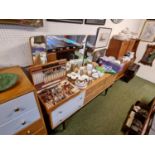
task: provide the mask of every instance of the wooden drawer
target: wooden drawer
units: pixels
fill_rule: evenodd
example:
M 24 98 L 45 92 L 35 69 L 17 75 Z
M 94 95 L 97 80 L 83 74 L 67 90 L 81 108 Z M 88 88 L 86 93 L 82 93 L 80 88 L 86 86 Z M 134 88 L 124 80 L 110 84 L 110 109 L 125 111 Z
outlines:
M 52 128 L 55 128 L 56 127 L 69 117 L 78 110 L 83 107 L 84 103 L 84 101 L 85 93 L 83 92 L 79 94 L 79 95 L 65 103 L 56 109 L 51 113 L 50 119 L 52 120 L 51 124 Z
M 86 104 L 97 96 L 101 93 L 107 88 L 109 88 L 105 86 L 107 85 L 103 85 L 99 87 L 91 92 L 92 93 L 87 94 L 85 99 L 84 104 Z
M 97 87 L 100 87 L 101 85 L 101 87 L 105 85 L 107 78 L 98 82 L 95 83 L 97 84 L 90 86 L 92 87 L 88 87 L 90 88 L 86 90 L 86 97 L 87 95 L 87 94 L 91 93 L 93 91 L 97 91 L 95 90 L 99 88 Z
M 84 104 L 86 104 L 97 96 L 101 93 L 106 89 L 111 86 L 114 82 L 115 78 L 115 76 L 110 76 L 108 77 L 104 80 L 98 83 L 96 83 L 96 85 L 92 87 L 90 87 L 87 91 L 86 89 L 86 94 Z
M 34 135 L 47 135 L 47 132 L 45 128 L 43 128 L 39 129 L 36 133 L 35 131 Z
M 37 105 L 34 94 L 32 91 L 31 93 L 29 93 L 25 95 L 19 97 L 15 99 L 9 101 L 0 105 L 0 125 L 1 125 L 8 122 L 9 121 L 15 119 L 17 117 L 18 117 L 28 111 L 34 108 L 37 108 Z
M 34 133 L 38 131 L 38 130 L 43 128 L 44 127 L 43 124 L 42 120 L 40 119 L 38 120 L 29 126 L 25 128 L 17 133 L 15 134 L 20 135 L 31 135 L 36 134 Z
M 38 108 L 34 108 L 34 109 L 25 113 L 19 117 L 17 117 L 17 118 L 6 123 L 0 126 L 0 134 L 9 135 L 17 133 L 21 130 L 35 122 L 36 120 L 40 119 L 40 114 L 38 110 Z

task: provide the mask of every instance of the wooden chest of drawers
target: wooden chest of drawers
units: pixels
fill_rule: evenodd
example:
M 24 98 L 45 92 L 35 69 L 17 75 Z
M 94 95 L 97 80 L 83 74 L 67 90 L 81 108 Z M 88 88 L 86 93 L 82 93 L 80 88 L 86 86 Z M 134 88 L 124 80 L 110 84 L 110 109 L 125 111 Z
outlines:
M 15 86 L 8 90 L 0 93 L 0 134 L 6 135 L 15 134 L 47 134 L 46 129 L 43 118 L 42 119 L 42 114 L 40 110 L 40 107 L 38 103 L 38 99 L 36 97 L 35 89 L 29 81 L 20 67 L 11 67 L 13 68 L 2 69 L 1 68 L 0 73 L 14 73 L 18 75 L 19 77 L 18 83 Z

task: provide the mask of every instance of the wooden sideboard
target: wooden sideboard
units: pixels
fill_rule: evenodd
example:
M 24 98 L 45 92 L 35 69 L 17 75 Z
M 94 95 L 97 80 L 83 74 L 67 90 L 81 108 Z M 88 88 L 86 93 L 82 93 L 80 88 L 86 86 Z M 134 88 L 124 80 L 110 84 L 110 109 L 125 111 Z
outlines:
M 47 133 L 44 121 L 42 115 L 40 107 L 37 96 L 36 95 L 36 91 L 35 89 L 26 76 L 20 67 L 16 66 L 18 67 L 5 68 L 0 70 L 0 73 L 14 73 L 18 75 L 19 79 L 16 85 L 9 89 L 5 91 L 0 93 L 0 134 L 6 135 L 17 134 L 27 135 L 34 134 L 47 134 Z
M 96 80 L 95 80 L 87 86 L 88 87 L 80 91 L 80 93 L 75 96 L 61 105 L 54 109 L 50 112 L 50 120 L 49 118 L 50 126 L 53 130 L 54 129 L 59 125 L 61 124 L 70 117 L 85 106 L 92 100 L 96 97 L 101 93 L 106 90 L 111 86 L 112 86 L 115 80 L 116 76 L 117 75 L 105 74 L 104 76 Z

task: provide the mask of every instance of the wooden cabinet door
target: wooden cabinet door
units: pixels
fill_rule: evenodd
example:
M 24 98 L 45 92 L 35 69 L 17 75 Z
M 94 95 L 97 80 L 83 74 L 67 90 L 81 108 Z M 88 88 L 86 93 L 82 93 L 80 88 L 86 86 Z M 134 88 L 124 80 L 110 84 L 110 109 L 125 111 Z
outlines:
M 119 59 L 124 56 L 127 52 L 127 51 L 129 44 L 130 41 L 124 40 L 120 40 L 113 38 L 112 38 L 109 45 L 108 49 L 106 53 L 107 56 L 113 56 L 117 59 Z

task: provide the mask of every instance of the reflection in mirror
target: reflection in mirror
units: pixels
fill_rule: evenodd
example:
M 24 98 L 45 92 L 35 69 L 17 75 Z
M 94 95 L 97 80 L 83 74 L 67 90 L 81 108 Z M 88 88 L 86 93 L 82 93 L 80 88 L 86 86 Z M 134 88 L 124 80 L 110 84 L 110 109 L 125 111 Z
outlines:
M 45 37 L 43 36 L 33 36 L 35 37 L 30 37 L 30 44 L 32 53 L 33 63 L 36 64 L 45 64 L 47 61 L 46 45 Z
M 76 55 L 76 51 L 78 51 L 83 48 L 83 42 L 85 38 L 85 35 L 59 35 L 55 36 L 53 35 L 49 35 L 47 36 L 46 37 L 46 41 L 47 49 L 48 53 L 55 52 L 56 52 L 57 59 L 65 59 L 69 60 L 73 59 L 77 59 L 79 57 Z
M 80 58 L 77 55 L 78 51 L 83 48 L 83 46 L 85 42 L 86 36 L 84 35 L 48 35 L 46 36 L 35 36 L 30 38 L 30 42 L 31 46 L 33 60 L 34 64 L 44 64 L 44 63 L 53 61 L 58 59 L 66 59 L 68 60 Z
M 90 49 L 94 49 L 95 47 L 96 39 L 96 35 L 88 35 L 87 37 L 86 44 L 86 48 Z

